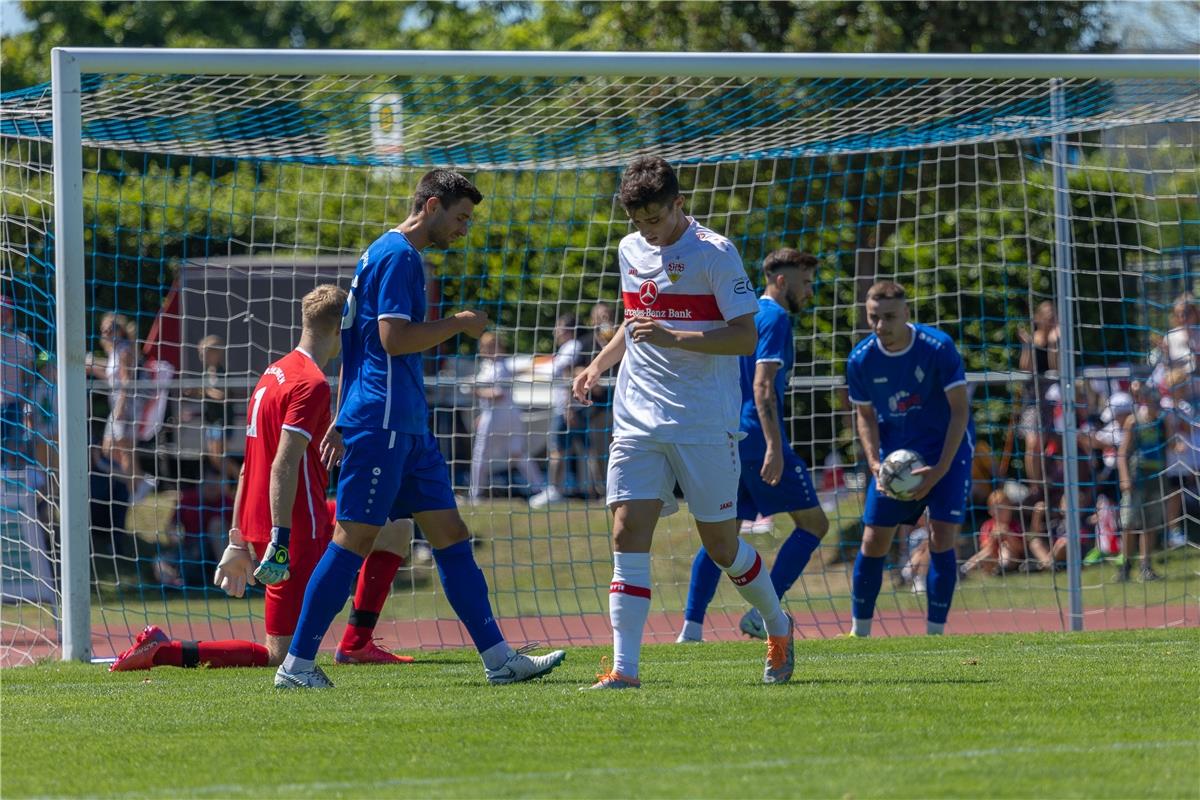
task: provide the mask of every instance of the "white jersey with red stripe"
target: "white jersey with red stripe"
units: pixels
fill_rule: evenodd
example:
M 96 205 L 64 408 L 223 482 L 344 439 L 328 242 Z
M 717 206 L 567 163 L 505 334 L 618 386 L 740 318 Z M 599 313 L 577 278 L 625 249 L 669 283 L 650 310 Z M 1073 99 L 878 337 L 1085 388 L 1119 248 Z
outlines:
M 738 360 L 736 356 L 720 356 L 634 343 L 628 326 L 625 331 L 627 349 L 618 374 L 614 404 L 614 438 L 638 438 L 685 444 L 720 444 L 739 433 L 740 390 Z M 757 313 L 757 299 L 737 251 L 729 240 L 689 218 L 688 228 L 676 242 L 666 247 L 652 246 L 637 232 L 621 240 L 619 254 L 625 321 L 629 322 L 648 317 L 673 330 L 704 331 L 726 326 L 728 320 Z
M 320 444 L 332 421 L 330 387 L 324 374 L 309 354 L 298 348 L 269 366 L 256 385 L 248 406 L 241 514 L 237 522 L 244 539 L 256 543 L 268 543 L 272 524 L 269 499 L 271 470 L 284 429 L 307 438 L 291 518 L 291 539 L 294 546 L 300 537 L 318 539 L 324 535 L 329 523 L 329 513 L 326 501 L 328 474 L 320 459 Z

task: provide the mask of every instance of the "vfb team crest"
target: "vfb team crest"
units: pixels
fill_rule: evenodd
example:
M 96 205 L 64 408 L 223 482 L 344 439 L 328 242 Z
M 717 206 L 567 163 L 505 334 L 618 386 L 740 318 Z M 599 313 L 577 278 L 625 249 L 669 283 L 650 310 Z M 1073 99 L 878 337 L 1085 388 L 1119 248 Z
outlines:
M 671 261 L 666 266 L 665 270 L 670 281 L 673 283 L 677 281 L 682 277 L 685 270 L 685 265 L 683 262 L 675 261 Z

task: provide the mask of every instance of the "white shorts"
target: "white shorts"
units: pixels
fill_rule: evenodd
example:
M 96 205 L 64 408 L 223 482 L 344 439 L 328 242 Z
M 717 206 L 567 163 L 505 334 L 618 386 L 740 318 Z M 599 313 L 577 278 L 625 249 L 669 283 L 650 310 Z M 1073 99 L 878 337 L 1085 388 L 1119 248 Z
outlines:
M 719 522 L 735 518 L 737 493 L 740 474 L 740 459 L 736 440 L 731 435 L 726 444 L 679 444 L 641 439 L 615 439 L 611 445 L 607 476 L 607 503 L 610 507 L 616 503 L 633 500 L 661 500 L 663 504 L 662 517 L 678 511 L 673 488 L 678 480 L 693 517 L 700 522 Z

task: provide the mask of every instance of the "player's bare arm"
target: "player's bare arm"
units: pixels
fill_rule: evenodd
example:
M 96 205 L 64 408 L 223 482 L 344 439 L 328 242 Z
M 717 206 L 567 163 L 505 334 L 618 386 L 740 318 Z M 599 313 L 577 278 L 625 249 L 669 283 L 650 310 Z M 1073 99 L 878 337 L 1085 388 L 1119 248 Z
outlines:
M 344 453 L 344 443 L 342 434 L 332 422 L 321 442 L 320 450 L 322 463 L 328 471 L 339 464 Z
M 763 431 L 766 445 L 766 451 L 760 475 L 768 485 L 775 486 L 781 480 L 784 462 L 783 457 L 782 430 L 775 402 L 774 382 L 780 366 L 777 362 L 764 361 L 756 364 L 753 382 L 753 394 L 755 406 Z
M 750 313 L 729 320 L 725 327 L 702 331 L 686 331 L 667 329 L 654 319 L 638 319 L 631 324 L 631 335 L 635 343 L 649 343 L 657 346 L 713 355 L 741 356 L 754 354 L 757 343 L 757 331 L 754 321 L 755 313 Z
M 966 384 L 962 384 L 946 390 L 946 395 L 951 412 L 943 447 L 937 464 L 913 470 L 913 474 L 922 474 L 922 481 L 912 493 L 913 499 L 922 500 L 947 473 L 953 464 L 953 460 L 958 451 L 967 428 L 970 410 Z
M 279 444 L 271 469 L 269 496 L 272 526 L 287 527 L 291 525 L 291 519 L 303 456 L 308 443 L 307 438 L 301 434 L 285 428 L 281 432 Z
M 269 501 L 273 528 L 289 530 L 303 457 L 309 441 L 304 435 L 285 428 L 281 430 L 280 441 L 271 467 L 269 487 Z M 278 545 L 273 534 L 272 542 L 268 545 L 255 575 L 262 582 L 268 584 L 280 583 L 288 578 L 288 558 L 286 545 Z
M 428 322 L 415 322 L 399 318 L 386 318 L 379 320 L 379 334 L 381 342 L 388 355 L 395 356 L 423 352 L 459 334 L 465 333 L 473 338 L 479 338 L 489 323 L 487 313 L 480 311 L 462 311 L 450 317 Z
M 343 438 L 335 423 L 337 414 L 341 407 L 343 381 L 342 380 L 342 368 L 339 364 L 337 401 L 334 407 L 333 419 L 320 444 L 320 455 L 322 463 L 328 471 L 340 463 L 344 450 Z
M 880 445 L 880 436 L 877 417 L 874 408 L 871 404 L 864 403 L 855 405 L 856 414 L 855 423 L 860 443 L 864 451 L 871 474 L 877 478 L 881 464 L 879 453 Z M 879 491 L 883 491 L 881 486 Z
M 621 361 L 626 351 L 626 342 L 624 330 L 627 323 L 623 322 L 612 338 L 590 364 L 577 374 L 572 385 L 572 394 L 575 400 L 586 407 L 592 405 L 591 392 L 602 376 Z
M 1132 472 L 1129 463 L 1130 454 L 1133 448 L 1134 429 L 1137 419 L 1137 414 L 1133 413 L 1125 420 L 1122 426 L 1123 430 L 1118 449 L 1117 462 L 1120 487 L 1122 492 L 1127 495 L 1133 490 Z
M 214 585 L 226 592 L 230 597 L 243 597 L 247 585 L 255 585 L 254 570 L 255 564 L 247 546 L 242 538 L 240 530 L 236 527 L 230 529 L 227 546 L 215 571 L 213 581 Z M 232 519 L 239 520 L 244 498 L 245 469 L 244 463 L 241 469 L 235 494 Z

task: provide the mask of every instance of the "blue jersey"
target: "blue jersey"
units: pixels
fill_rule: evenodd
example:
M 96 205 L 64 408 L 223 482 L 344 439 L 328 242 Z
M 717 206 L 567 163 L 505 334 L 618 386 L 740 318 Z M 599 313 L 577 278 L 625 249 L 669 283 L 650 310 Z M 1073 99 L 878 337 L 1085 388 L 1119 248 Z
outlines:
M 339 428 L 372 428 L 410 434 L 421 434 L 428 431 L 428 413 L 420 352 L 389 357 L 379 337 L 379 319 L 397 318 L 419 323 L 425 321 L 426 307 L 424 271 L 420 254 L 402 233 L 393 229 L 375 240 L 360 258 L 343 313 L 342 326 L 342 404 L 335 422 Z
M 934 327 L 912 324 L 913 337 L 908 349 L 894 353 L 885 351 L 873 333 L 854 347 L 848 359 L 846 376 L 850 401 L 857 405 L 872 405 L 876 413 L 880 432 L 881 457 L 900 448 L 915 450 L 931 467 L 940 459 L 951 414 L 946 390 L 966 384 L 963 362 L 951 338 Z M 974 446 L 974 422 L 968 415 L 968 425 L 958 452 L 969 458 Z
M 777 418 L 780 424 L 784 451 L 789 449 L 787 434 L 783 427 L 784 413 L 784 397 L 794 365 L 794 348 L 792 322 L 788 312 L 777 302 L 764 296 L 758 299 L 759 309 L 754 319 L 758 334 L 758 343 L 754 355 L 739 357 L 742 402 L 739 428 L 748 435 L 741 443 L 741 451 L 754 454 L 766 454 L 765 436 L 754 399 L 753 388 L 754 375 L 758 363 L 774 363 L 780 365 L 774 379 L 774 389 Z

